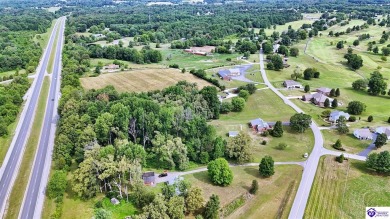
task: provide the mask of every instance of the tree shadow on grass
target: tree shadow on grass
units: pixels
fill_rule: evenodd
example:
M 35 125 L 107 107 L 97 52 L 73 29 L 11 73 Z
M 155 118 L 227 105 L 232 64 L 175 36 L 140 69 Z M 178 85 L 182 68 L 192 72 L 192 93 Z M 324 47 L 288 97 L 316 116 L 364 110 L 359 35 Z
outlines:
M 208 184 L 212 184 L 212 183 L 209 179 L 207 171 L 202 172 L 194 173 L 193 176 L 194 178 L 204 183 Z
M 259 174 L 259 172 L 257 168 L 250 167 L 246 167 L 245 169 L 244 167 L 244 171 L 248 174 L 252 176 L 257 178 L 261 178 Z
M 365 162 L 357 162 L 353 161 L 349 163 L 353 168 L 357 169 L 363 173 L 366 174 L 374 176 L 378 176 L 380 175 L 375 172 L 375 171 L 370 169 L 366 166 Z

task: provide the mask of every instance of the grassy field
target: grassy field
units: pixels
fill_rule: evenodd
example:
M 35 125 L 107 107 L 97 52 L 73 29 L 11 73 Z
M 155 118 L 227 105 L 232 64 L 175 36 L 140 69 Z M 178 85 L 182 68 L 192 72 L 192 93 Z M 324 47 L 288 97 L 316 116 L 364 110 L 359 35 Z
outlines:
M 178 64 L 180 68 L 193 69 L 207 69 L 219 67 L 224 66 L 228 66 L 240 64 L 243 62 L 241 60 L 237 60 L 238 54 L 218 54 L 216 53 L 211 56 L 203 56 L 195 55 L 187 53 L 182 50 L 174 49 L 162 49 L 161 52 L 163 57 L 163 61 L 161 63 L 165 65 Z M 226 61 L 229 57 L 232 61 Z
M 34 121 L 30 135 L 26 145 L 19 172 L 15 181 L 15 185 L 12 190 L 10 195 L 9 206 L 5 218 L 9 219 L 18 217 L 19 212 L 24 196 L 28 181 L 29 181 L 31 168 L 34 160 L 37 146 L 39 142 L 43 120 L 45 113 L 46 104 L 50 85 L 50 81 L 48 77 L 45 77 L 42 87 L 41 93 L 39 98 L 38 105 L 35 116 Z
M 293 109 L 286 105 L 284 103 L 279 97 L 270 90 L 265 89 L 256 91 L 255 94 L 251 95 L 246 103 L 246 105 L 242 112 L 232 112 L 225 115 L 221 115 L 220 121 L 233 122 L 238 122 L 243 124 L 247 124 L 251 120 L 257 118 L 261 118 L 267 121 L 275 121 L 279 120 L 284 121 L 289 121 L 290 117 L 296 112 Z
M 257 179 L 259 183 L 259 190 L 257 195 L 245 203 L 245 205 L 235 211 L 229 218 L 258 218 L 261 212 L 267 211 L 267 218 L 274 218 L 278 213 L 278 209 L 282 208 L 286 209 L 278 214 L 283 218 L 287 218 L 298 185 L 302 174 L 302 167 L 294 165 L 290 165 L 288 166 L 279 166 L 275 167 L 275 175 L 269 178 L 262 178 L 259 176 L 258 167 L 236 167 L 232 168 L 234 176 L 233 183 L 227 187 L 221 187 L 212 185 L 208 178 L 207 172 L 201 172 L 185 176 L 186 179 L 191 182 L 193 186 L 200 186 L 203 190 L 203 194 L 206 200 L 213 194 L 220 196 L 221 206 L 224 206 L 240 196 L 247 193 L 253 179 Z M 286 197 L 288 190 L 291 190 L 290 195 Z M 294 186 L 289 188 L 290 183 L 294 183 Z M 286 198 L 287 202 L 283 202 L 284 198 Z
M 360 152 L 367 148 L 371 143 L 371 141 L 369 140 L 360 140 L 353 136 L 353 134 L 350 130 L 350 133 L 344 135 L 340 135 L 334 130 L 323 130 L 322 133 L 324 137 L 324 147 L 330 149 L 334 150 L 332 146 L 337 140 L 338 139 L 340 139 L 342 143 L 343 147 L 346 151 L 348 153 L 355 154 Z
M 366 169 L 364 162 L 352 160 L 346 161 L 342 164 L 337 163 L 332 156 L 329 156 L 321 158 L 313 185 L 304 217 L 309 218 L 364 218 L 366 206 L 388 206 L 390 198 L 390 181 L 385 177 L 373 174 Z
M 59 34 L 59 30 L 58 28 L 56 34 L 55 32 L 55 37 L 53 46 L 51 52 L 50 51 L 50 56 L 46 71 L 47 71 L 47 73 L 51 74 L 53 70 L 53 63 L 56 55 L 56 51 L 57 45 Z
M 103 74 L 97 77 L 91 77 L 81 78 L 81 83 L 85 89 L 90 89 L 94 88 L 97 89 L 102 88 L 108 85 L 113 85 L 118 91 L 123 92 L 138 92 L 156 90 L 162 89 L 176 84 L 177 82 L 185 80 L 192 83 L 197 83 L 200 89 L 205 86 L 210 86 L 211 84 L 201 79 L 200 79 L 189 73 L 181 73 L 181 71 L 176 69 L 150 69 L 146 70 L 136 70 L 117 73 L 111 73 Z

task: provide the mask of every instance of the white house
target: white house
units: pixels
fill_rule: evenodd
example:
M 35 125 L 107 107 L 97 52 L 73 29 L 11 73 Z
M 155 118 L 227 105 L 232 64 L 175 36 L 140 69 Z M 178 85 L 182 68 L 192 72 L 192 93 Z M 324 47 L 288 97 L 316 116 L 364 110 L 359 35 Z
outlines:
M 361 140 L 372 140 L 373 138 L 373 133 L 371 133 L 371 131 L 367 128 L 363 129 L 356 129 L 353 134 L 354 134 L 355 137 Z
M 331 112 L 330 114 L 329 121 L 333 122 L 337 122 L 337 121 L 341 115 L 342 116 L 343 116 L 348 120 L 350 116 L 349 114 L 342 111 L 334 110 L 336 111 Z
M 387 135 L 387 139 L 390 140 L 390 127 L 380 127 L 376 128 L 375 132 L 379 134 L 383 134 L 383 133 Z

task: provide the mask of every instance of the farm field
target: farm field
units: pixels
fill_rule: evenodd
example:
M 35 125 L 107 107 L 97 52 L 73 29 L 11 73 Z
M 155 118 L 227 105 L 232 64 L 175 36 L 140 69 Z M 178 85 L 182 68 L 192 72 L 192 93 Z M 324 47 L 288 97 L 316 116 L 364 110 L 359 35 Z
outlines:
M 205 86 L 210 86 L 211 84 L 203 80 L 196 77 L 189 73 L 182 73 L 176 69 L 149 69 L 145 70 L 138 70 L 128 71 L 116 73 L 111 73 L 103 74 L 97 77 L 89 77 L 81 78 L 80 80 L 83 87 L 88 90 L 91 89 L 96 89 L 103 88 L 109 85 L 113 85 L 119 92 L 142 92 L 154 90 L 159 90 L 175 84 L 180 81 L 185 80 L 189 82 L 198 84 L 199 88 L 203 88 Z
M 336 162 L 333 156 L 327 156 L 321 158 L 305 212 L 304 218 L 364 218 L 365 212 L 365 206 L 388 206 L 390 198 L 390 181 L 385 177 L 376 175 L 367 171 L 364 162 L 352 160 L 346 161 L 342 164 Z
M 275 175 L 269 178 L 262 178 L 259 176 L 258 167 L 233 167 L 232 169 L 234 177 L 233 182 L 230 186 L 226 187 L 215 186 L 211 184 L 208 178 L 207 172 L 201 172 L 185 176 L 185 179 L 191 182 L 193 186 L 200 186 L 203 190 L 203 194 L 206 200 L 214 193 L 220 197 L 221 207 L 224 206 L 240 196 L 247 193 L 253 179 L 258 180 L 260 191 L 251 199 L 247 200 L 245 204 L 230 215 L 228 218 L 257 218 L 262 212 L 266 211 L 268 217 L 273 218 L 280 215 L 283 218 L 287 218 L 294 197 L 302 174 L 302 168 L 297 165 L 287 165 L 285 166 L 275 166 Z M 285 209 L 279 213 L 279 209 Z

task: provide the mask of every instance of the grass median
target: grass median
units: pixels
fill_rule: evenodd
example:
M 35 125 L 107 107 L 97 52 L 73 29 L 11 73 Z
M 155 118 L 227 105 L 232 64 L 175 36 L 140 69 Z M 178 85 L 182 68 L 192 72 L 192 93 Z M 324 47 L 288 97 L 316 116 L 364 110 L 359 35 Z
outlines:
M 51 74 L 53 70 L 53 65 L 56 53 L 57 45 L 59 34 L 59 29 L 61 28 L 58 28 L 55 34 L 54 43 L 50 52 L 50 56 L 47 68 L 47 73 Z
M 38 106 L 36 110 L 36 113 L 32 127 L 31 132 L 26 145 L 25 150 L 17 177 L 14 184 L 15 185 L 12 190 L 10 195 L 9 204 L 6 214 L 5 218 L 8 219 L 18 218 L 19 212 L 24 196 L 25 191 L 29 180 L 35 156 L 36 150 L 38 145 L 46 107 L 48 94 L 50 86 L 50 81 L 48 77 L 45 77 L 42 87 L 41 93 L 38 102 Z

